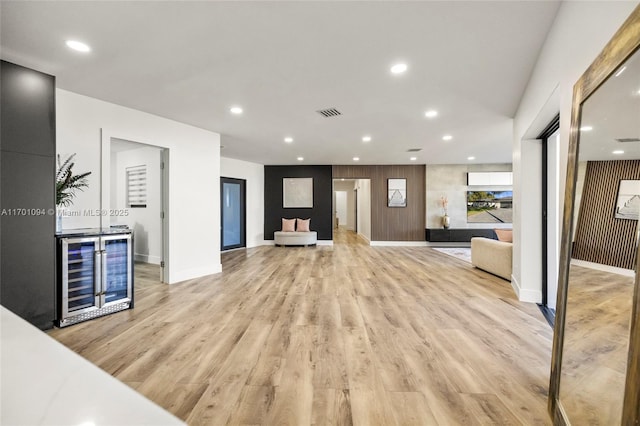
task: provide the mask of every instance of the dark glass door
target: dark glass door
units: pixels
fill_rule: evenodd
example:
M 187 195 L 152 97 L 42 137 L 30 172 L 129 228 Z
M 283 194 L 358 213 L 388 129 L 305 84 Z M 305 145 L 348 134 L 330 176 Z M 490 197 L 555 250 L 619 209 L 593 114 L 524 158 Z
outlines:
M 65 288 L 63 288 L 63 310 L 65 315 L 71 312 L 79 311 L 84 309 L 97 307 L 99 303 L 97 296 L 99 292 L 99 283 L 96 279 L 96 275 L 99 279 L 99 259 L 96 258 L 97 246 L 97 238 L 86 238 L 84 239 L 75 239 L 65 240 L 63 247 L 63 278 L 66 282 Z
M 559 258 L 560 224 L 562 212 L 559 197 L 559 114 L 545 129 L 538 138 L 542 143 L 542 231 L 541 245 L 542 251 L 541 257 L 542 277 L 542 300 L 540 306 L 543 313 L 550 324 L 554 324 L 555 318 Z
M 124 236 L 118 236 L 102 237 L 104 246 L 103 255 L 103 286 L 104 298 L 103 303 L 118 302 L 122 302 L 130 297 L 132 278 L 131 274 L 132 248 L 131 239 L 129 235 Z
M 222 177 L 221 182 L 221 250 L 226 250 L 244 247 L 246 246 L 245 238 L 246 232 L 246 203 L 245 180 Z

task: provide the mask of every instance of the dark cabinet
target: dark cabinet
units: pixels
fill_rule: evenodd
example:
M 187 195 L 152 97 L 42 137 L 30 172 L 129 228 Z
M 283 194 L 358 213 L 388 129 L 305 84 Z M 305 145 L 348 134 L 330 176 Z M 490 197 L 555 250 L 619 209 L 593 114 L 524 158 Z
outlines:
M 1 61 L 0 78 L 0 194 L 0 304 L 41 329 L 51 328 L 56 315 L 55 308 L 55 93 L 55 77 L 5 61 Z
M 484 237 L 494 239 L 496 239 L 496 235 L 493 229 L 426 229 L 426 240 L 430 242 L 470 242 L 472 237 Z

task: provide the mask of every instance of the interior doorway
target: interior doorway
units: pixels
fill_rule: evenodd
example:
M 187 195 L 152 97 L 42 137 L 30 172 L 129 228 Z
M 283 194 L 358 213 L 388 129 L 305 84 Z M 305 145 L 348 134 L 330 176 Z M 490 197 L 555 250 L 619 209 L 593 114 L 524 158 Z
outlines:
M 337 178 L 333 180 L 333 199 L 334 207 L 333 212 L 334 228 L 336 228 L 334 234 L 334 243 L 363 240 L 368 244 L 371 238 L 371 208 L 370 179 L 357 179 Z
M 221 186 L 220 190 L 221 200 L 221 251 L 246 247 L 246 180 L 222 177 L 221 176 L 220 181 Z
M 344 228 L 348 228 L 348 209 L 347 205 L 348 201 L 347 191 L 335 191 L 335 213 L 336 219 L 335 221 L 337 229 L 341 226 Z
M 165 283 L 167 254 L 165 213 L 168 200 L 166 192 L 168 155 L 168 150 L 160 147 L 112 137 L 110 138 L 108 162 L 103 157 L 103 175 L 102 190 L 108 194 L 108 207 L 101 210 L 110 212 L 101 218 L 103 228 L 126 227 L 133 230 L 134 240 L 133 250 L 134 260 L 141 268 L 135 267 L 136 279 L 140 273 L 140 278 L 158 278 Z

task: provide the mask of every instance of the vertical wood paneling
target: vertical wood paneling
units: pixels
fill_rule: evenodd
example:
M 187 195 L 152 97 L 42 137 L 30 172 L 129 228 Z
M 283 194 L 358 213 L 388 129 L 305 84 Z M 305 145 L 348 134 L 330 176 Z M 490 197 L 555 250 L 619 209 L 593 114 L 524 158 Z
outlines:
M 640 179 L 640 160 L 627 160 L 623 161 L 592 161 L 588 162 L 573 251 L 573 258 L 627 269 L 633 269 L 637 251 L 636 236 L 638 221 L 630 220 L 614 219 L 614 212 L 620 180 L 628 179 L 635 180 Z
M 425 209 L 426 185 L 425 176 L 426 170 L 424 165 L 333 165 L 333 178 L 371 179 L 371 237 L 373 241 L 425 241 Z M 387 207 L 387 182 L 388 178 L 405 178 L 407 182 L 407 208 L 393 208 Z

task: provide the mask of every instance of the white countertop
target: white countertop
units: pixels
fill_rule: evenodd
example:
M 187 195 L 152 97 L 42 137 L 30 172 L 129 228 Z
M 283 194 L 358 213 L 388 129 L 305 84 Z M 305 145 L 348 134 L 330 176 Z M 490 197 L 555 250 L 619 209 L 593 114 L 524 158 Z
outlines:
M 185 425 L 182 421 L 155 404 L 3 307 L 0 308 L 0 425 L 75 425 L 79 426 L 126 425 Z

